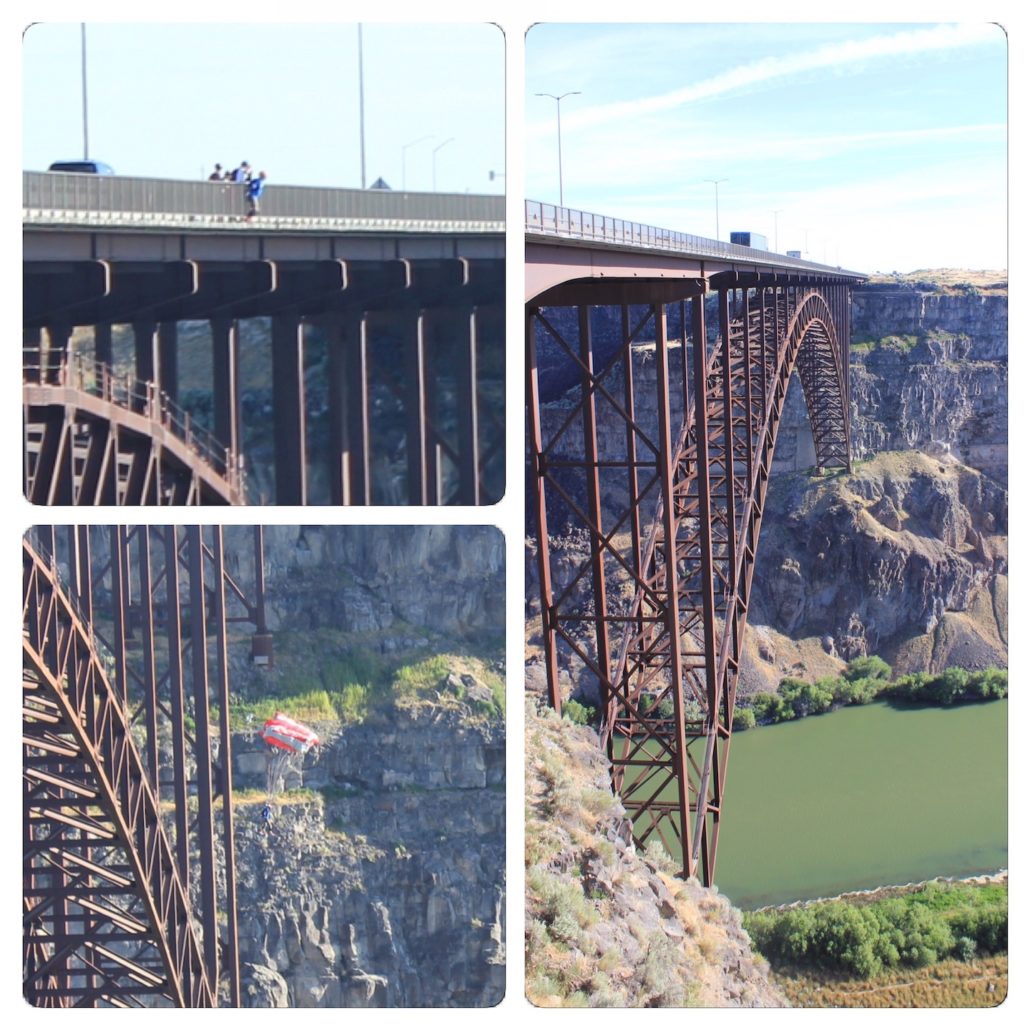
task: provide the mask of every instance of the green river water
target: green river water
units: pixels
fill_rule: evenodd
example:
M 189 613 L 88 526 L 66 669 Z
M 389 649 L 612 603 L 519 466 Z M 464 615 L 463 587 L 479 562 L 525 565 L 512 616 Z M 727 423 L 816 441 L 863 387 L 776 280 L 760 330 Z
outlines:
M 918 881 L 940 876 L 963 876 L 995 871 L 1007 865 L 1007 823 L 1006 700 L 951 708 L 894 708 L 885 703 L 856 707 L 733 735 L 715 881 L 737 907 L 747 908 L 838 894 L 843 891 Z

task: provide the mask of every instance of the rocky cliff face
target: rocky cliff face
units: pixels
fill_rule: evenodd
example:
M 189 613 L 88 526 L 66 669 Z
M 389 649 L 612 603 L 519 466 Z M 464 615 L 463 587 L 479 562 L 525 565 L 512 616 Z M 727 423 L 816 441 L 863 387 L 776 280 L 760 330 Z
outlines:
M 247 1006 L 487 1006 L 499 1001 L 504 992 L 505 731 L 498 693 L 503 675 L 504 544 L 498 531 L 481 527 L 411 527 L 271 526 L 265 530 L 266 607 L 275 647 L 274 666 L 255 668 L 241 647 L 231 660 L 233 692 L 251 706 L 270 698 L 323 697 L 334 717 L 311 722 L 324 744 L 287 769 L 266 831 L 260 815 L 268 789 L 269 751 L 258 735 L 262 716 L 233 738 L 237 870 L 242 968 Z M 253 549 L 228 543 L 228 564 L 245 584 L 253 580 Z M 356 692 L 362 703 L 340 710 L 348 689 Z M 422 679 L 397 682 L 406 669 L 423 670 Z
M 466 639 L 485 633 L 502 634 L 504 613 L 504 538 L 492 527 L 462 526 L 268 526 L 265 530 L 265 564 L 268 589 L 267 611 L 270 630 L 314 630 L 329 628 L 346 633 L 396 633 L 402 636 L 413 631 Z M 253 551 L 245 545 L 227 554 L 227 568 L 252 582 Z
M 594 733 L 528 704 L 526 718 L 527 797 L 527 995 L 533 1003 L 544 1006 L 637 1007 L 669 1006 L 782 1007 L 786 1002 L 767 979 L 768 966 L 753 955 L 737 911 L 717 891 L 671 877 L 668 856 L 658 848 L 643 854 L 634 847 L 623 807 L 611 794 L 605 761 Z
M 808 477 L 814 455 L 800 386 L 792 383 L 780 431 L 754 583 L 754 598 L 742 677 L 744 689 L 772 689 L 782 675 L 822 675 L 833 671 L 833 661 L 875 651 L 893 662 L 896 672 L 1007 664 L 1007 295 L 1005 282 L 981 289 L 915 282 L 866 285 L 855 292 L 851 374 L 855 475 L 828 482 Z
M 1007 294 L 1000 285 L 985 293 L 971 288 L 947 293 L 925 284 L 871 284 L 855 290 L 853 309 L 853 345 L 851 353 L 852 420 L 854 454 L 860 460 L 884 451 L 916 449 L 932 454 L 949 455 L 1005 484 L 1007 477 Z M 792 383 L 779 435 L 775 468 L 795 471 L 811 464 L 814 458 L 800 385 Z
M 288 789 L 299 781 L 292 777 L 266 831 L 258 814 L 264 798 L 239 807 L 236 838 L 242 967 L 248 1006 L 484 1006 L 496 1004 L 504 993 L 504 721 L 470 719 L 424 706 L 395 708 L 360 726 L 338 729 L 303 770 L 304 795 Z M 264 788 L 266 754 L 260 742 L 240 737 L 235 746 L 236 788 Z
M 781 647 L 782 639 L 811 640 L 810 657 L 819 653 L 845 661 L 862 654 L 878 654 L 893 662 L 896 671 L 940 670 L 952 664 L 974 669 L 1007 664 L 1007 501 L 1005 491 L 985 475 L 953 461 L 911 452 L 880 454 L 852 474 L 811 481 L 807 475 L 781 476 L 770 490 L 754 584 L 751 618 L 754 649 L 743 672 L 744 684 L 767 689 L 783 674 L 823 674 L 825 667 L 809 668 L 794 646 Z

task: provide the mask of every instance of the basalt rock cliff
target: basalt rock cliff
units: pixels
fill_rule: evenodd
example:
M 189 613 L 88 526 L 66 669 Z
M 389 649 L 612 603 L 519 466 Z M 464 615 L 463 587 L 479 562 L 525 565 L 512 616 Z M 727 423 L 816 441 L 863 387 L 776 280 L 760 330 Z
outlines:
M 319 734 L 322 746 L 292 760 L 279 785 L 269 783 L 270 751 L 259 736 L 262 715 L 234 719 L 233 751 L 237 878 L 244 1005 L 256 1007 L 458 1007 L 494 1005 L 504 994 L 505 832 L 503 674 L 504 544 L 498 531 L 482 527 L 411 527 L 272 526 L 265 529 L 266 608 L 275 648 L 273 665 L 256 668 L 240 645 L 231 657 L 231 682 L 242 713 L 301 699 L 326 711 L 306 719 Z M 253 552 L 248 546 L 233 547 L 230 533 L 227 563 L 244 584 L 252 581 Z M 261 813 L 271 788 L 271 814 L 267 828 Z
M 474 722 L 456 713 L 420 706 L 388 710 L 366 724 L 337 731 L 303 772 L 304 793 L 287 790 L 272 806 L 272 821 L 265 829 L 258 801 L 239 807 L 236 840 L 242 971 L 247 1005 L 265 1007 L 490 1006 L 504 994 L 504 730 L 500 720 Z M 242 739 L 235 748 L 237 788 L 265 786 L 265 755 L 258 741 Z

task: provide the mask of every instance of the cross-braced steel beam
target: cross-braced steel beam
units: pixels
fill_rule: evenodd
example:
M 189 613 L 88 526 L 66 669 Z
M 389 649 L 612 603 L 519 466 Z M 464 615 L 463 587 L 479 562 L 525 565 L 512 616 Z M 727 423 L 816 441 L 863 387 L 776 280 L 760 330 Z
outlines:
M 107 529 L 38 527 L 23 542 L 23 876 L 24 992 L 29 1003 L 44 1007 L 240 1004 L 232 814 L 227 627 L 233 621 L 255 622 L 264 600 L 251 601 L 224 567 L 222 529 L 114 526 Z M 254 529 L 255 565 L 261 567 L 261 533 Z
M 681 865 L 682 874 L 713 883 L 743 636 L 771 462 L 788 383 L 796 367 L 803 385 L 820 468 L 850 468 L 847 349 L 849 284 L 829 278 L 730 273 L 674 283 L 573 283 L 553 289 L 546 299 L 578 307 L 574 318 L 532 302 L 527 308 L 527 392 L 531 499 L 540 587 L 543 649 L 550 704 L 561 709 L 560 668 L 595 679 L 602 705 L 601 736 L 611 762 L 612 783 L 630 814 L 639 844 L 656 837 Z M 600 358 L 591 333 L 593 304 L 619 308 L 620 340 Z M 560 365 L 577 381 L 558 401 L 544 404 L 538 352 L 547 346 L 550 369 Z M 669 339 L 669 311 L 678 315 L 679 340 Z

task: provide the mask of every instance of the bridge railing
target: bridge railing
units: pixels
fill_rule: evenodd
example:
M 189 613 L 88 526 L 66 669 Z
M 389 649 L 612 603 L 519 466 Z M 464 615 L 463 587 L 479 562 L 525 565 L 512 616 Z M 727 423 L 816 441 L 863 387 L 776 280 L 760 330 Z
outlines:
M 36 349 L 28 349 L 24 351 L 23 378 L 26 384 L 71 388 L 95 397 L 120 409 L 138 414 L 162 426 L 222 477 L 242 496 L 244 491 L 244 473 L 238 458 L 209 431 L 153 383 L 141 381 L 131 374 L 119 374 L 108 365 L 78 353 L 65 356 L 62 361 L 49 352 Z
M 182 219 L 239 220 L 246 211 L 246 186 L 242 183 L 153 179 L 73 173 L 23 172 L 23 212 L 27 221 L 49 220 L 59 213 L 64 220 L 102 221 L 105 215 L 138 216 L 141 222 L 157 216 Z M 343 220 L 368 224 L 368 229 L 384 226 L 415 230 L 431 227 L 459 226 L 465 231 L 501 232 L 504 225 L 504 196 L 397 192 L 389 190 L 340 189 L 282 185 L 269 181 L 260 200 L 261 219 Z
M 703 237 L 545 203 L 525 200 L 525 232 L 564 239 L 602 243 L 619 246 L 686 253 L 695 256 L 747 261 L 751 263 L 773 265 L 777 267 L 840 272 L 840 268 L 787 257 L 774 252 L 722 242 Z

